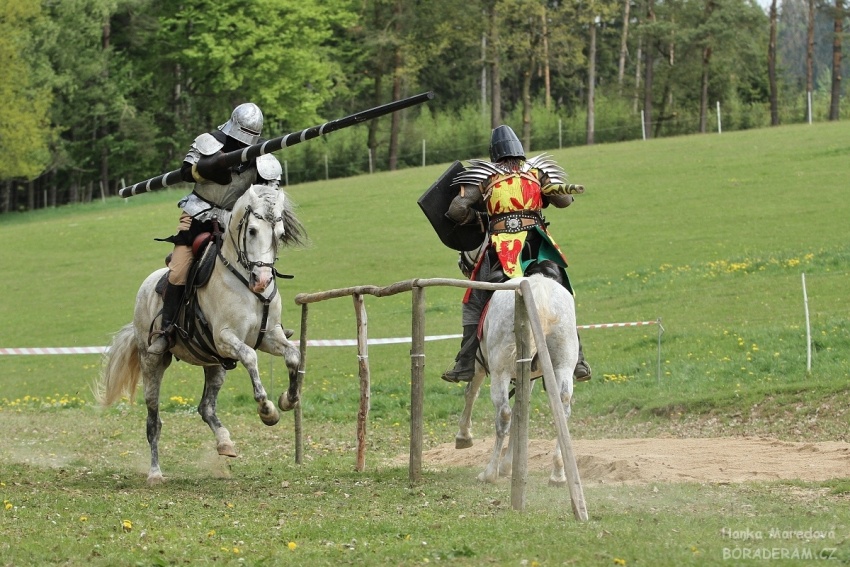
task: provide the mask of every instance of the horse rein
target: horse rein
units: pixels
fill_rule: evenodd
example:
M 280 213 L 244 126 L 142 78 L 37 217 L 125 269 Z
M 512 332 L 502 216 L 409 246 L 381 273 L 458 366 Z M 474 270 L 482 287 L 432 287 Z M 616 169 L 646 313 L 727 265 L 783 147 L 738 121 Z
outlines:
M 283 222 L 283 217 L 277 217 L 269 221 L 248 206 L 237 227 L 237 233 L 241 237 L 242 248 L 231 233 L 229 236 L 236 250 L 239 264 L 250 273 L 254 267 L 270 267 L 272 271 L 272 293 L 267 297 L 251 289 L 249 280 L 242 275 L 222 253 L 221 238 L 221 231 L 217 221 L 214 226 L 214 236 L 218 244 L 217 257 L 231 273 L 239 279 L 263 305 L 263 313 L 260 331 L 254 347 L 255 351 L 260 345 L 267 330 L 267 326 L 270 304 L 277 294 L 276 278 L 279 274 L 274 267 L 274 262 L 253 262 L 249 260 L 245 251 L 247 247 L 247 229 L 246 221 L 250 214 L 259 220 L 269 222 L 273 227 L 278 222 Z

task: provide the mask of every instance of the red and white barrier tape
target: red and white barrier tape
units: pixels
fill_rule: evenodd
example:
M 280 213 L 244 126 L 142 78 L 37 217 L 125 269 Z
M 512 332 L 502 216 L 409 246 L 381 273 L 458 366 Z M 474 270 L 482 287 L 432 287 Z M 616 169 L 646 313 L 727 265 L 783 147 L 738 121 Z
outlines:
M 0 355 L 55 355 L 78 354 L 96 354 L 103 353 L 107 347 L 43 347 L 45 348 L 0 348 Z
M 25 348 L 0 348 L 0 356 L 7 355 L 57 355 L 80 354 L 103 354 L 108 347 L 102 347 L 47 347 Z M 357 339 L 345 339 L 343 340 L 308 340 L 306 345 L 318 347 L 357 346 Z M 581 325 L 577 326 L 578 329 L 590 329 L 624 327 L 629 327 L 658 324 L 658 321 L 644 321 L 642 322 L 616 323 L 607 324 Z M 368 345 L 399 344 L 411 342 L 411 337 L 399 337 L 395 338 L 368 339 Z M 432 341 L 463 338 L 460 334 L 426 336 L 424 341 Z M 296 340 L 292 343 L 296 344 L 300 342 Z
M 52 348 L 48 347 L 26 348 L 0 348 L 0 356 L 5 355 L 57 355 L 80 354 L 100 354 L 105 353 L 108 347 L 58 347 Z M 308 340 L 307 345 L 317 347 L 357 346 L 357 341 L 353 339 L 346 340 Z M 368 339 L 368 345 L 398 344 L 411 342 L 411 337 L 397 337 L 399 338 Z M 424 337 L 426 341 L 461 338 L 461 334 L 455 335 L 441 335 Z M 300 341 L 294 340 L 293 344 L 298 345 Z
M 613 323 L 605 324 L 581 325 L 577 326 L 577 329 L 595 329 L 604 328 L 627 327 L 643 326 L 648 325 L 659 324 L 659 321 L 643 321 L 641 322 Z

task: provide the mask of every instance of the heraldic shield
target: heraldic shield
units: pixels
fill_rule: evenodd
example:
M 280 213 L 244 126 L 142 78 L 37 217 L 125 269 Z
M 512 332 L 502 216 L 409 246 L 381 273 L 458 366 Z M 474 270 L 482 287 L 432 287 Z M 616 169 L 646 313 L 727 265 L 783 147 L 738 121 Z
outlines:
M 443 244 L 452 249 L 460 251 L 469 251 L 478 248 L 483 242 L 486 235 L 477 224 L 458 225 L 446 216 L 450 203 L 459 192 L 458 186 L 452 186 L 453 181 L 457 175 L 465 170 L 460 161 L 456 161 L 440 177 L 418 200 L 418 204 L 432 225 Z

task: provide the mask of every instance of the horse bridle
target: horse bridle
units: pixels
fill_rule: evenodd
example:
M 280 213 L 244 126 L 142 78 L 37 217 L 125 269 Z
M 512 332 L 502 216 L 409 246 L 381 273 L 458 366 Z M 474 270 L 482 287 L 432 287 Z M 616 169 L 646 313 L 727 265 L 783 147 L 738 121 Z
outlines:
M 242 243 L 241 248 L 234 235 L 228 231 L 229 236 L 236 250 L 238 264 L 248 271 L 249 275 L 255 267 L 270 267 L 272 271 L 272 293 L 267 297 L 251 289 L 250 281 L 241 274 L 228 259 L 223 256 L 221 243 L 221 231 L 217 221 L 214 228 L 216 240 L 218 244 L 217 256 L 224 266 L 246 286 L 263 305 L 263 313 L 260 331 L 254 349 L 258 348 L 264 337 L 271 302 L 277 294 L 276 277 L 280 275 L 274 267 L 274 261 L 270 263 L 266 262 L 252 261 L 247 257 L 247 220 L 250 215 L 261 221 L 268 222 L 273 226 L 284 219 L 281 216 L 269 220 L 255 211 L 248 205 L 237 227 L 237 235 Z
M 261 221 L 268 222 L 273 228 L 279 222 L 283 222 L 283 216 L 276 217 L 271 220 L 267 220 L 264 216 L 256 212 L 248 205 L 237 227 L 237 233 L 241 238 L 242 245 L 241 248 L 232 235 L 230 237 L 236 249 L 239 264 L 243 267 L 250 273 L 256 267 L 268 267 L 274 269 L 274 265 L 277 259 L 277 255 L 272 263 L 264 262 L 253 262 L 248 259 L 246 250 L 247 246 L 247 238 L 248 234 L 246 221 L 248 220 L 249 215 Z

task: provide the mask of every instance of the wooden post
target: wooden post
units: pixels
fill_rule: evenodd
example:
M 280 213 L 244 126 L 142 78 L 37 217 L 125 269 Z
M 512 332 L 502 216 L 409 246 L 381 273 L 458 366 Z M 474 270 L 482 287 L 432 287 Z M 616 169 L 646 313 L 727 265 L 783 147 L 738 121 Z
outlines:
M 304 303 L 302 307 L 301 323 L 299 343 L 300 359 L 297 376 L 298 386 L 298 396 L 300 401 L 302 394 L 302 388 L 304 376 L 306 369 L 307 330 L 308 314 L 308 304 Z M 295 443 L 295 460 L 296 464 L 302 464 L 303 459 L 302 411 L 300 402 L 295 406 L 294 417 Z
M 412 287 L 412 306 L 411 385 L 409 479 L 411 484 L 417 483 L 421 478 L 423 435 L 424 380 L 425 357 L 424 348 L 424 323 L 425 313 L 424 288 L 416 286 Z
M 357 442 L 356 471 L 361 472 L 365 470 L 366 427 L 370 404 L 370 371 L 368 361 L 367 316 L 362 294 L 354 294 L 353 299 L 356 313 L 358 357 L 360 386 L 360 402 L 357 421 Z
M 511 481 L 511 500 L 512 508 L 520 511 L 525 509 L 526 499 L 526 487 L 528 475 L 528 437 L 529 415 L 531 359 L 531 348 L 528 342 L 528 333 L 529 327 L 526 307 L 521 297 L 521 293 L 517 290 L 515 301 L 514 328 L 516 342 L 517 370 L 515 384 L 514 404 L 511 416 L 511 444 L 513 448 L 513 457 Z
M 551 409 L 555 422 L 561 451 L 564 462 L 574 515 L 577 520 L 586 521 L 588 517 L 580 478 L 562 401 L 560 397 L 560 392 L 555 379 L 554 371 L 536 305 L 528 281 L 524 280 L 520 285 L 521 294 L 525 303 L 535 342 Z

